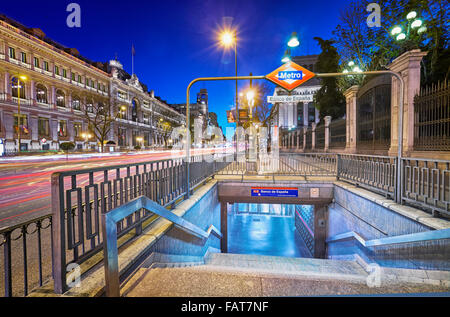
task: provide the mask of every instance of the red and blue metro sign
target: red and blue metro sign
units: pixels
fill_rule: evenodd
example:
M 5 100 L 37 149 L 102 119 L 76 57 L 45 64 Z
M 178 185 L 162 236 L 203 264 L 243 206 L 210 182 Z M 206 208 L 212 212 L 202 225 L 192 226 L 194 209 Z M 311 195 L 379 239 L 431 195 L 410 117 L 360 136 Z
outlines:
M 285 89 L 291 91 L 315 76 L 316 75 L 312 72 L 291 61 L 286 63 L 265 77 L 271 81 Z

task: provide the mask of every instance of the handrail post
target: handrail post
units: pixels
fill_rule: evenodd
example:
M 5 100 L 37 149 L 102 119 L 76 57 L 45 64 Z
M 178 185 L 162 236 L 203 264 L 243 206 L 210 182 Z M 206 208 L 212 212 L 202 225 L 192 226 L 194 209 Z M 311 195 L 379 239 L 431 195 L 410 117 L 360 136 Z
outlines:
M 64 185 L 63 178 L 60 173 L 54 173 L 51 177 L 51 188 L 52 210 L 52 232 L 53 236 L 52 243 L 52 268 L 54 283 L 54 289 L 55 293 L 61 294 L 66 291 L 66 261 L 65 238 L 65 219 L 64 196 Z
M 104 252 L 104 257 L 105 277 L 106 287 L 105 285 L 106 296 L 111 297 L 120 297 L 120 288 L 119 273 L 118 258 L 117 235 L 117 229 L 116 222 L 109 217 L 108 218 L 108 214 L 102 214 L 102 219 L 103 217 L 102 226 L 104 242 L 103 248 Z

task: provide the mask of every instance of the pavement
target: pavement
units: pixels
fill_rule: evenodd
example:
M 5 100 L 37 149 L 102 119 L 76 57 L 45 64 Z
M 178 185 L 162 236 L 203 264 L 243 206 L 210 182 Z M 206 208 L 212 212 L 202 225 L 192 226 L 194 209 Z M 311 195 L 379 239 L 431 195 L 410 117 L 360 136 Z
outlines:
M 346 261 L 249 255 L 227 254 L 215 254 L 205 260 L 205 265 L 197 265 L 182 267 L 176 267 L 172 264 L 167 267 L 141 268 L 133 278 L 123 287 L 123 296 L 130 297 L 156 297 L 160 296 L 169 297 L 254 297 L 347 295 L 423 294 L 428 293 L 443 293 L 449 295 L 450 285 L 437 280 L 433 283 L 416 283 L 405 280 L 389 280 L 377 285 L 367 283 L 368 274 L 359 264 L 353 261 Z M 402 276 L 408 276 L 413 270 L 408 270 L 398 274 Z

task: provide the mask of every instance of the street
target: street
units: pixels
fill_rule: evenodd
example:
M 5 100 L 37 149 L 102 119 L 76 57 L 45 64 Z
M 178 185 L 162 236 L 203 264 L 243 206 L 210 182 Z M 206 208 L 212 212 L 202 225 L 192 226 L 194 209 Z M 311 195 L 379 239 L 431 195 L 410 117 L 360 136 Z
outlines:
M 177 157 L 182 157 L 186 154 L 182 151 L 154 151 L 156 152 L 135 153 L 137 152 L 126 153 L 122 153 L 112 156 L 81 158 L 72 158 L 70 155 L 67 161 L 65 157 L 47 159 L 44 157 L 38 159 L 28 161 L 17 158 L 13 161 L 8 161 L 0 158 L 0 229 L 8 227 L 41 216 L 51 213 L 51 203 L 50 182 L 51 174 L 58 171 L 76 170 L 81 169 L 124 164 L 162 160 Z M 192 150 L 192 155 L 204 153 L 211 150 L 201 149 Z

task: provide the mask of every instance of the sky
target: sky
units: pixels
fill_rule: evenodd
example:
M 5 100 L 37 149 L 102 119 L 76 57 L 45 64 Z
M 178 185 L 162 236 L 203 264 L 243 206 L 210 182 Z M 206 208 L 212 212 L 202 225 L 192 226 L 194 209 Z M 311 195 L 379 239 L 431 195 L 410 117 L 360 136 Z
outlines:
M 48 37 L 65 46 L 77 48 L 80 54 L 91 60 L 105 62 L 117 57 L 127 72 L 131 74 L 132 62 L 131 46 L 135 47 L 134 71 L 141 82 L 170 104 L 186 102 L 186 88 L 193 79 L 200 77 L 235 76 L 234 50 L 226 50 L 218 45 L 217 32 L 228 24 L 237 29 L 238 37 L 237 54 L 238 75 L 267 75 L 282 64 L 281 59 L 287 47 L 287 42 L 292 32 L 298 32 L 300 45 L 292 51 L 292 56 L 319 54 L 320 49 L 313 37 L 332 38 L 332 32 L 338 23 L 339 13 L 347 4 L 349 0 L 308 0 L 146 0 L 108 1 L 104 0 L 40 1 L 21 0 L 17 1 L 1 1 L 0 12 L 29 27 L 41 28 Z M 231 125 L 226 123 L 226 112 L 234 103 L 235 81 L 219 82 L 198 82 L 191 89 L 191 102 L 195 102 L 196 93 L 202 88 L 207 88 L 209 97 L 209 110 L 217 113 L 219 124 L 224 128 Z M 70 13 L 66 11 L 67 5 L 74 2 L 81 6 L 81 28 L 69 28 L 65 21 Z M 249 84 L 243 81 L 238 86 L 244 88 Z

